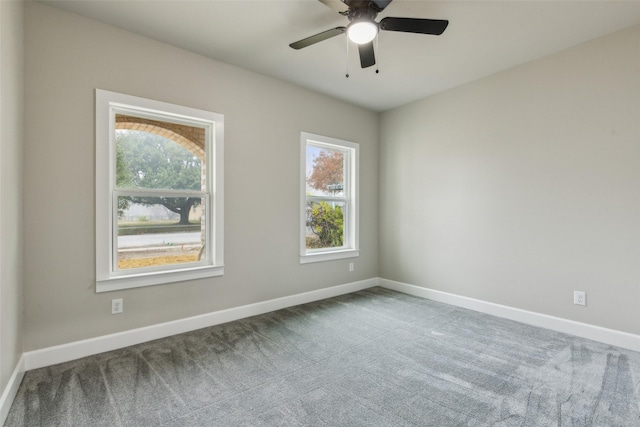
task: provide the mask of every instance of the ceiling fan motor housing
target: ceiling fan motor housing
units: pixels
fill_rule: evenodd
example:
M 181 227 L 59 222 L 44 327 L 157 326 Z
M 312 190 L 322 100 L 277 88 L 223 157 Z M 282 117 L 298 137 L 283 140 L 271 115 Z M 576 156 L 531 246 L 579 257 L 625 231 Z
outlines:
M 375 12 L 375 14 L 382 12 L 391 1 L 392 0 L 343 0 L 343 2 L 349 7 L 349 11 L 342 13 L 345 14 L 349 14 L 350 15 L 352 11 L 361 11 L 370 10 Z M 376 17 L 374 15 L 372 19 Z
M 359 21 L 367 21 L 374 22 L 375 19 L 378 13 L 377 11 L 370 9 L 350 9 L 347 16 L 350 22 Z

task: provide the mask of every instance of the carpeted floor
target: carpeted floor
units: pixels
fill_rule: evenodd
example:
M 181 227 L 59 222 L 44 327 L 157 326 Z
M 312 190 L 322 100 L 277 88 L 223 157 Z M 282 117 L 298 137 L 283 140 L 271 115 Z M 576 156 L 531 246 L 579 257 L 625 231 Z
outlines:
M 640 426 L 640 353 L 626 350 L 378 288 L 363 291 L 237 321 L 33 371 L 26 374 L 5 426 L 389 426 Z

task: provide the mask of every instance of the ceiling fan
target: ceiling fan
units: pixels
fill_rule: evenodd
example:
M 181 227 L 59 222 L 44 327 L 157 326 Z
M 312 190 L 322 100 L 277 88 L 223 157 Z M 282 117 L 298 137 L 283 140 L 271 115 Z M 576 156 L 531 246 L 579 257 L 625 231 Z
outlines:
M 346 32 L 349 39 L 358 45 L 361 67 L 366 68 L 376 64 L 373 41 L 380 30 L 436 35 L 442 34 L 449 24 L 448 20 L 386 17 L 381 19 L 379 23 L 374 22 L 377 14 L 381 12 L 390 4 L 392 0 L 318 0 L 340 14 L 348 18 L 349 23 L 346 27 L 340 26 L 314 35 L 290 44 L 291 48 L 298 50 L 328 39 Z

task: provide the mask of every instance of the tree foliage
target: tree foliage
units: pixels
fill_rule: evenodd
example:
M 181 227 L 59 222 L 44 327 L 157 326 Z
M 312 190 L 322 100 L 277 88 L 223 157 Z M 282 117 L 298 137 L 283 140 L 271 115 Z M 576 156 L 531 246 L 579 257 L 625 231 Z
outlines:
M 119 187 L 179 190 L 200 190 L 202 168 L 200 159 L 187 149 L 168 139 L 151 133 L 139 131 L 119 131 L 116 136 L 116 161 L 117 165 L 116 179 Z M 148 205 L 159 204 L 180 215 L 180 224 L 189 224 L 189 213 L 192 207 L 200 204 L 201 199 L 192 197 L 131 197 L 124 199 L 122 211 L 127 208 L 129 203 Z M 120 213 L 121 207 L 119 202 L 118 208 Z
M 343 167 L 344 157 L 343 153 L 337 151 L 321 150 L 317 157 L 313 161 L 313 170 L 311 174 L 307 179 L 307 183 L 314 189 L 322 191 L 329 191 L 332 185 L 337 185 L 342 184 L 344 179 L 343 174 Z
M 120 144 L 116 144 L 116 185 L 121 188 L 129 187 L 131 186 L 131 182 L 129 178 L 129 173 L 125 167 L 125 158 L 124 152 Z M 118 215 L 122 216 L 125 210 L 129 208 L 131 202 L 129 198 L 124 198 L 120 197 L 118 200 Z
M 316 242 L 310 241 L 306 246 L 323 248 L 343 246 L 344 232 L 344 215 L 341 207 L 325 201 L 310 202 L 307 207 L 307 225 L 317 238 Z M 313 170 L 307 178 L 307 184 L 312 188 L 327 193 L 335 194 L 336 191 L 342 191 L 344 182 L 344 154 L 338 151 L 322 149 L 313 160 Z
M 334 206 L 324 201 L 310 203 L 308 207 L 307 212 L 307 224 L 311 230 L 318 238 L 319 247 L 325 248 L 328 247 L 339 247 L 343 246 L 344 219 L 343 211 L 340 206 Z

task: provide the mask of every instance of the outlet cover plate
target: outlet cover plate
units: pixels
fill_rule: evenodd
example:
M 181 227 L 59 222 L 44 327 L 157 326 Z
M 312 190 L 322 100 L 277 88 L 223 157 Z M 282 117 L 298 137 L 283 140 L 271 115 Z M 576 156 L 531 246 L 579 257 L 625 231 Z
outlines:
M 575 305 L 579 305 L 586 306 L 586 292 L 582 291 L 574 291 L 574 303 Z
M 117 299 L 112 299 L 112 314 L 119 314 L 123 313 L 123 300 L 124 299 L 121 298 Z

